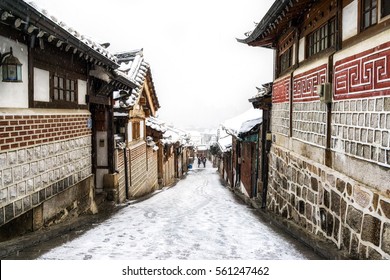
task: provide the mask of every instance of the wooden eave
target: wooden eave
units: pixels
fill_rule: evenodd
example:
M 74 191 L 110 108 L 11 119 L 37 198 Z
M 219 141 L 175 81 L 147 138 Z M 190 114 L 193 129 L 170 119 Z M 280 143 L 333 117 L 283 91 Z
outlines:
M 247 44 L 253 46 L 269 47 L 273 48 L 278 38 L 287 30 L 297 25 L 304 20 L 303 16 L 310 10 L 314 3 L 319 2 L 319 0 L 279 0 L 274 2 L 274 3 L 261 21 L 246 39 L 237 39 L 238 42 Z
M 110 68 L 115 69 L 119 67 L 119 66 L 116 62 L 97 51 L 71 34 L 60 25 L 53 22 L 27 3 L 21 0 L 2 0 L 0 3 L 1 14 L 4 11 L 12 12 L 12 16 L 21 19 L 24 28 L 19 29 L 32 36 L 37 36 L 39 31 L 44 31 L 47 37 L 51 35 L 55 37 L 57 40 L 69 45 L 75 49 L 80 53 L 82 53 L 85 58 L 98 64 L 102 64 Z M 29 26 L 33 26 L 37 28 L 29 33 L 27 32 Z

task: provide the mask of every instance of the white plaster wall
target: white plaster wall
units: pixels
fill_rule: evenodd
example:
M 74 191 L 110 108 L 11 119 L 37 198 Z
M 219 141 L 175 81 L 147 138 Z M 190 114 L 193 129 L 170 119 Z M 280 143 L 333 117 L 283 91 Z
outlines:
M 306 64 L 305 65 L 300 67 L 294 71 L 294 75 L 297 75 L 303 73 L 307 71 L 309 71 L 317 67 L 321 66 L 325 64 L 328 64 L 329 58 L 327 55 L 326 57 L 320 58 L 322 59 L 314 60 L 313 62 Z
M 108 164 L 107 145 L 107 132 L 105 131 L 98 131 L 96 137 L 97 144 L 96 142 L 97 148 L 97 165 L 100 166 L 107 166 Z
M 133 140 L 132 137 L 132 124 L 130 121 L 127 125 L 127 141 L 130 142 Z
M 305 38 L 307 37 L 304 37 L 299 40 L 299 49 L 298 58 L 299 62 L 302 62 L 305 58 Z
M 376 47 L 379 45 L 386 43 L 390 41 L 390 29 L 388 29 L 372 37 L 368 38 L 368 39 L 350 47 L 341 50 L 334 55 L 334 62 L 335 62 L 341 59 L 352 56 L 365 51 Z
M 343 9 L 342 16 L 342 39 L 343 41 L 356 35 L 357 35 L 358 29 L 358 24 L 357 20 L 358 16 L 358 5 L 357 0 L 355 0 L 348 5 Z
M 13 49 L 13 55 L 18 58 L 22 64 L 22 78 L 23 82 L 18 83 L 10 82 L 2 82 L 2 76 L 0 82 L 0 108 L 28 108 L 28 50 L 27 46 L 18 42 L 11 40 L 8 38 L 0 36 L 0 53 L 10 52 L 10 47 L 14 48 Z M 0 67 L 0 73 L 2 73 L 2 67 Z
M 43 70 L 38 68 L 34 68 L 34 101 L 50 102 L 50 75 L 49 71 Z
M 78 86 L 78 104 L 82 105 L 86 105 L 87 86 L 87 82 L 79 79 L 77 82 Z

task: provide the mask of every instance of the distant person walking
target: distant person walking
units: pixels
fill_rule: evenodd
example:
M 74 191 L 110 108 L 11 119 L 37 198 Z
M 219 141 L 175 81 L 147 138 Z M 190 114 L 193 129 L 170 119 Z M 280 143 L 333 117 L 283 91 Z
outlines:
M 200 167 L 201 161 L 201 159 L 198 155 L 198 169 Z
M 206 162 L 207 160 L 205 156 L 202 158 L 203 166 L 205 167 L 206 166 Z

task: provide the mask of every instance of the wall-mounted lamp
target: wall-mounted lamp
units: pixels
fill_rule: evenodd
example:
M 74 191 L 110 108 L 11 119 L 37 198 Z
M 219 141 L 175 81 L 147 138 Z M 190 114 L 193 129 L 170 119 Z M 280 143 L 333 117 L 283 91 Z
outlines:
M 14 57 L 12 47 L 10 47 L 10 52 L 9 52 L 2 54 L 0 52 L 0 66 L 2 66 L 2 81 L 5 82 L 22 82 L 22 65 L 17 57 Z

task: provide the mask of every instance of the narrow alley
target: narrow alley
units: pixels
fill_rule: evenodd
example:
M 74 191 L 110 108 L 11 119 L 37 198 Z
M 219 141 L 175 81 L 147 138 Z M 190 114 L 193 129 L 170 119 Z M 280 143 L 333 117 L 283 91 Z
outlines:
M 50 250 L 46 244 L 29 249 L 29 252 L 20 252 L 18 257 L 28 259 L 40 252 L 38 259 L 80 260 L 87 259 L 97 260 L 101 259 L 154 260 L 166 260 L 171 259 L 192 260 L 253 259 L 272 260 L 285 259 L 289 260 L 302 259 L 322 259 L 311 250 L 290 237 L 264 223 L 253 209 L 244 204 L 228 189 L 221 184 L 219 177 L 215 168 L 208 162 L 205 168 L 195 168 L 189 172 L 186 178 L 180 181 L 173 187 L 160 192 L 148 199 L 135 203 L 131 203 L 122 209 L 111 218 L 74 239 Z

